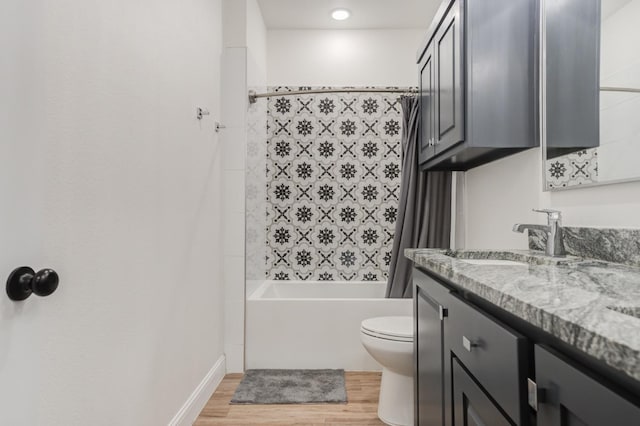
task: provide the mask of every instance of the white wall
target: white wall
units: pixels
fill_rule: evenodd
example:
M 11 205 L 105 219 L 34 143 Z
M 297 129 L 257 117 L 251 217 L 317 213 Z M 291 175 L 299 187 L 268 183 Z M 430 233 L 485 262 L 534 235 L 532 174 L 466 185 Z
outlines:
M 1 68 L 3 114 L 8 105 L 12 116 L 0 127 L 2 184 L 1 219 L 0 269 L 3 277 L 20 264 L 55 268 L 61 275 L 60 289 L 46 299 L 33 296 L 23 303 L 0 299 L 0 425 L 167 425 L 222 355 L 221 150 L 210 117 L 199 123 L 195 118 L 195 106 L 207 107 L 215 118 L 219 115 L 221 16 L 219 0 L 152 0 L 128 1 L 66 0 L 53 3 L 5 0 L 0 12 L 3 59 L 13 65 Z M 23 189 L 27 197 L 15 193 Z
M 471 170 L 466 173 L 466 206 L 464 214 L 466 221 L 466 248 L 527 248 L 527 240 L 525 235 L 512 232 L 513 223 L 547 223 L 544 215 L 532 212 L 530 208 L 550 208 L 562 210 L 564 226 L 640 228 L 640 182 L 632 182 L 554 192 L 542 192 L 542 186 L 540 149 L 532 149 Z
M 640 154 L 640 121 L 636 120 L 640 112 L 640 94 L 625 92 L 600 92 L 600 145 L 598 149 L 598 180 L 602 182 L 627 179 L 638 176 L 638 168 L 635 160 Z M 601 51 L 601 86 L 640 88 L 640 50 L 636 49 L 640 41 L 640 30 L 637 25 L 640 20 L 640 0 L 632 0 L 614 14 L 602 22 Z
M 248 80 L 249 87 L 258 87 L 266 85 L 267 61 L 267 31 L 258 2 L 255 0 L 247 0 L 247 40 L 246 45 L 248 48 L 249 59 Z
M 292 86 L 382 86 L 387 85 L 416 86 L 418 82 L 416 60 L 416 52 L 427 29 L 410 29 L 408 30 L 268 30 L 267 35 L 267 77 L 269 86 L 287 85 Z

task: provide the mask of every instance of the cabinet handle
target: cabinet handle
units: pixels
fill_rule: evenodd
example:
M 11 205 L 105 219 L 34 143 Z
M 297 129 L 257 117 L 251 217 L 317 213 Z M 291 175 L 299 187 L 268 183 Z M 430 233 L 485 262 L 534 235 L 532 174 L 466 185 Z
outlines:
M 448 316 L 448 309 L 443 307 L 443 306 L 440 305 L 438 306 L 439 310 L 439 316 L 440 320 L 444 320 L 444 318 Z
M 545 390 L 537 387 L 537 383 L 528 377 L 527 381 L 528 401 L 529 406 L 538 412 L 538 407 L 540 403 L 544 403 L 546 395 Z
M 464 348 L 469 352 L 473 351 L 472 350 L 472 348 L 480 346 L 478 344 L 473 342 L 470 340 L 465 336 L 463 336 L 462 339 L 462 343 Z

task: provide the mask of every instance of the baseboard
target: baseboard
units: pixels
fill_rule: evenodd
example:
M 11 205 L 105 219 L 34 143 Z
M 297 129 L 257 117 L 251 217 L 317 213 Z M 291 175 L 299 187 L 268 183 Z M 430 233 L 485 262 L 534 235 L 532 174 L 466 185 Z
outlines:
M 223 354 L 216 362 L 196 388 L 175 416 L 169 423 L 169 426 L 191 426 L 197 418 L 211 396 L 221 382 L 225 374 L 225 357 Z

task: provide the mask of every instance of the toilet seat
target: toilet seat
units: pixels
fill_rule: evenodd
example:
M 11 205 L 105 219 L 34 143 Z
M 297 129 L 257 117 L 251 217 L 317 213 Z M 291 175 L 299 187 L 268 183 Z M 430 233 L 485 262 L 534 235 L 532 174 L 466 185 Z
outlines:
M 367 319 L 361 322 L 361 332 L 372 337 L 401 342 L 413 342 L 413 318 L 406 316 L 398 316 L 396 317 L 380 317 Z

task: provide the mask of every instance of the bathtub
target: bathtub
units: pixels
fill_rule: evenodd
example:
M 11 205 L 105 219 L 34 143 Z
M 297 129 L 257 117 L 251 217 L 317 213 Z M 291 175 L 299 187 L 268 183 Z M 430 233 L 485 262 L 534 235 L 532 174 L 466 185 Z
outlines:
M 363 319 L 380 316 L 412 315 L 412 299 L 384 299 L 386 282 L 351 282 L 265 281 L 252 292 L 247 300 L 246 311 L 246 341 L 245 364 L 247 369 L 262 368 L 340 368 L 352 371 L 373 371 L 381 369 L 360 344 L 360 324 Z

